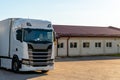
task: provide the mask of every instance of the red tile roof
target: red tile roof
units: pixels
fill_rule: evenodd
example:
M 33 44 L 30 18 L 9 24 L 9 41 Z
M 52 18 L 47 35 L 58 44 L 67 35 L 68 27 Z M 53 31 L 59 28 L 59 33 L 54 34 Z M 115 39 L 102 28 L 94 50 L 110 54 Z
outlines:
M 65 25 L 53 25 L 54 28 L 57 34 L 57 37 L 120 37 L 120 29 L 119 28 L 108 26 L 110 27 L 104 27 L 90 26 L 79 26 Z

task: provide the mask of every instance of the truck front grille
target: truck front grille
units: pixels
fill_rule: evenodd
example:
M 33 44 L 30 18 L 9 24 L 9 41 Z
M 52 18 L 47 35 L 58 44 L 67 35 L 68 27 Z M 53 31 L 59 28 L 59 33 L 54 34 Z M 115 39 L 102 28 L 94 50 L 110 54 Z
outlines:
M 51 51 L 48 50 L 46 53 L 46 51 L 42 52 L 44 51 L 39 52 L 41 51 L 35 51 L 37 52 L 30 50 L 29 49 L 29 53 L 30 65 L 35 66 L 44 66 L 53 65 L 53 60 L 51 60 Z

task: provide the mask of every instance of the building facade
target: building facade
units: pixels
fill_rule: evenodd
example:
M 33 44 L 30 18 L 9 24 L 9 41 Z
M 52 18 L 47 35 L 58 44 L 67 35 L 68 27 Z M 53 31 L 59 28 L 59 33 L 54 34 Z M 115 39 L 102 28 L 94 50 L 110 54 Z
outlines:
M 77 26 L 61 25 L 54 25 L 54 29 L 55 29 L 57 35 L 56 48 L 56 56 L 80 56 L 97 55 L 102 55 L 113 54 L 120 53 L 120 30 L 118 28 L 110 27 L 100 27 L 84 26 Z

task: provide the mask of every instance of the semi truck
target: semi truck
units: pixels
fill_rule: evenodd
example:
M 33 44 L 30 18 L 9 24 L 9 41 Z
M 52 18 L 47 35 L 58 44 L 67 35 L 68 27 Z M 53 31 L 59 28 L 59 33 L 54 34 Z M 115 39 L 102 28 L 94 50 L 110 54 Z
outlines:
M 2 67 L 8 69 L 13 69 L 11 70 L 15 72 L 24 71 L 34 71 L 39 70 L 43 72 L 48 72 L 48 71 L 53 69 L 54 67 L 54 48 L 55 34 L 54 30 L 50 21 L 42 20 L 33 19 L 21 18 L 11 18 L 7 19 L 0 21 L 0 67 Z

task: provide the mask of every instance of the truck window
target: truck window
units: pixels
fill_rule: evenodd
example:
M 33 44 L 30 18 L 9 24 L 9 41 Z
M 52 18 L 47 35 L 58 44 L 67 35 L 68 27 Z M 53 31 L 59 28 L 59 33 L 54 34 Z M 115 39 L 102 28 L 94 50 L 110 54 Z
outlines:
M 51 30 L 35 29 L 31 29 L 28 28 L 24 29 L 24 33 L 23 36 L 24 34 L 23 41 L 27 42 L 40 43 L 51 43 L 53 40 L 53 31 Z
M 18 30 L 15 32 L 17 33 L 16 35 L 17 41 L 18 39 L 21 43 L 22 41 L 22 29 Z

